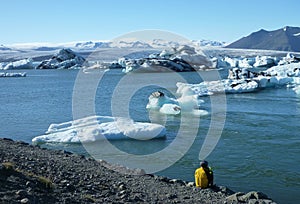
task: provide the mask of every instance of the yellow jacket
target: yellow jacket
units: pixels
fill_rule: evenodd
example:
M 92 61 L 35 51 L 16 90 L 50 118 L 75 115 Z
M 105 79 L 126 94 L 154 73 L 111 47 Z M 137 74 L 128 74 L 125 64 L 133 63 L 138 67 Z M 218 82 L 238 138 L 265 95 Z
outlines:
M 195 174 L 195 181 L 196 187 L 205 188 L 207 188 L 209 183 L 207 176 L 203 168 L 204 167 L 199 167 L 201 168 L 196 169 Z

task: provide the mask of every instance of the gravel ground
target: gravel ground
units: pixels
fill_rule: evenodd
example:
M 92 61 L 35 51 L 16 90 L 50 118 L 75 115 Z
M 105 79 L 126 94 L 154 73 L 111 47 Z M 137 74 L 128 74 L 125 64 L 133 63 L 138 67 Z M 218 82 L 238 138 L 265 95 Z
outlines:
M 154 175 L 144 174 L 142 170 L 132 170 L 107 163 L 103 161 L 99 161 L 79 155 L 64 151 L 44 149 L 37 146 L 33 146 L 23 142 L 6 139 L 0 139 L 0 203 L 90 203 L 205 203 L 275 203 L 265 195 L 259 192 L 239 193 L 235 193 L 226 187 L 216 186 L 211 189 L 200 189 L 195 187 L 193 182 L 188 183 L 181 180 L 171 179 Z M 136 174 L 140 175 L 131 175 L 132 171 Z M 118 168 L 118 172 L 113 170 Z M 119 172 L 123 169 L 123 173 Z

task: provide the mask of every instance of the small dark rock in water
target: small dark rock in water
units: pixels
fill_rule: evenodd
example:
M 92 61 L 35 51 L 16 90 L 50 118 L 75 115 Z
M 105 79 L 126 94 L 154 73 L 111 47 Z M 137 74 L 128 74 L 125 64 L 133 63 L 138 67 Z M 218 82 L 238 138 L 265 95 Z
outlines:
M 15 142 L 9 139 L 0 139 L 0 203 L 109 203 L 216 203 L 266 203 L 271 204 L 275 203 L 261 192 L 235 193 L 225 187 L 215 186 L 209 189 L 200 189 L 195 187 L 193 182 L 187 183 L 181 180 L 163 177 L 142 173 L 137 175 L 136 171 L 125 168 L 102 161 L 98 161 L 62 151 L 44 149 L 20 142 Z

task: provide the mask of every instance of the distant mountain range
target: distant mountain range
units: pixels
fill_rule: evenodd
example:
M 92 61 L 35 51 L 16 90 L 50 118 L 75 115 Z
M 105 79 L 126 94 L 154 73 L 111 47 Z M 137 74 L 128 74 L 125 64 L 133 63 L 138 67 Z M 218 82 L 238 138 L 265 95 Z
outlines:
M 286 27 L 273 31 L 269 31 L 262 29 L 238 40 L 230 44 L 227 44 L 224 42 L 209 40 L 196 40 L 190 41 L 190 45 L 196 45 L 202 47 L 221 47 L 230 48 L 264 50 L 273 50 L 295 52 L 300 52 L 300 27 L 296 27 L 286 26 Z M 139 48 L 148 49 L 165 48 L 176 47 L 182 44 L 186 44 L 186 43 L 164 40 L 166 39 L 155 39 L 146 42 L 138 40 L 127 40 L 109 41 L 102 40 L 96 41 L 92 41 L 70 42 L 55 44 L 56 43 L 27 43 L 7 45 L 0 45 L 0 51 L 28 50 L 45 51 L 51 51 L 64 48 L 69 48 L 77 50 L 91 50 L 101 48 Z
M 121 48 L 155 48 L 172 47 L 176 47 L 180 45 L 181 43 L 179 42 L 163 40 L 164 39 L 153 39 L 153 40 L 149 42 L 135 41 L 124 41 L 126 40 L 117 41 L 109 42 L 111 41 L 95 42 L 91 41 L 87 42 L 76 43 L 75 46 L 76 48 L 85 49 L 106 48 L 112 48 L 116 47 Z M 225 42 L 214 41 L 208 40 L 195 40 L 190 42 L 192 43 L 190 44 L 194 44 L 198 46 L 218 46 L 220 47 L 225 45 Z
M 3 45 L 0 45 L 0 50 L 11 50 L 11 49 Z
M 262 29 L 256 32 L 251 33 L 248 37 L 244 37 L 226 46 L 228 48 L 251 49 L 275 50 L 283 51 L 300 52 L 300 28 L 298 27 L 293 27 L 287 26 L 285 27 L 277 30 L 271 31 L 267 31 Z
M 200 46 L 211 47 L 222 47 L 227 45 L 227 43 L 222 41 L 221 43 L 221 41 L 205 40 L 200 40 L 196 41 L 194 40 L 193 42 Z
M 160 39 L 154 39 L 151 41 L 145 42 L 137 40 L 130 40 L 108 41 L 97 41 L 75 42 L 69 42 L 56 44 L 52 43 L 28 43 L 7 45 L 0 45 L 0 50 L 4 51 L 13 50 L 26 50 L 47 51 L 51 51 L 64 48 L 68 48 L 82 50 L 91 50 L 101 48 L 142 48 L 146 49 L 165 48 L 176 47 L 182 44 L 187 44 L 185 43 L 171 41 Z M 223 42 L 207 40 L 194 40 L 189 43 L 199 46 L 216 46 L 220 47 L 226 44 Z

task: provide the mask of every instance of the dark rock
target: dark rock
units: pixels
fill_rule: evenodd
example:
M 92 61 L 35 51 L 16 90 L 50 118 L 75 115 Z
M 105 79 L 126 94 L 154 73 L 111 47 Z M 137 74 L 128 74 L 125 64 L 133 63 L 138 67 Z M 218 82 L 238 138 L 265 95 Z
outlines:
M 260 192 L 250 191 L 252 192 L 249 192 L 246 194 L 240 197 L 241 200 L 246 201 L 252 199 L 257 199 L 255 200 L 262 199 L 267 199 L 268 197 L 264 194 Z
M 165 182 L 169 182 L 171 180 L 169 178 L 165 177 L 159 177 L 158 180 Z
M 226 198 L 227 201 L 232 202 L 239 202 L 240 201 L 239 197 L 244 195 L 244 193 L 240 192 L 233 194 L 227 197 Z
M 177 198 L 177 195 L 175 194 L 167 194 L 166 196 L 167 198 L 172 200 L 173 199 Z
M 14 141 L 12 139 L 8 138 L 3 138 L 3 140 L 8 141 Z

